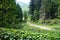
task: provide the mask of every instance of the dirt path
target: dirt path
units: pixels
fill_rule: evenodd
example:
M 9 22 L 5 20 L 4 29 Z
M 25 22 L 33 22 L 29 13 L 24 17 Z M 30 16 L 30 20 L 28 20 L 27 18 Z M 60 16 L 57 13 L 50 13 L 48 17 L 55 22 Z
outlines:
M 39 28 L 46 30 L 56 30 L 45 26 L 41 26 L 34 24 L 33 24 L 29 22 L 26 23 L 29 24 L 31 26 L 33 26 Z

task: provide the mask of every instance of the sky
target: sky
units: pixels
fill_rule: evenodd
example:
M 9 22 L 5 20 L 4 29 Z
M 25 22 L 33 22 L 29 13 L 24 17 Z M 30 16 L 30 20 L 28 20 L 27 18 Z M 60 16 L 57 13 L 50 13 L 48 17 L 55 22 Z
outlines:
M 17 3 L 21 2 L 26 3 L 28 4 L 30 1 L 31 0 L 16 0 Z

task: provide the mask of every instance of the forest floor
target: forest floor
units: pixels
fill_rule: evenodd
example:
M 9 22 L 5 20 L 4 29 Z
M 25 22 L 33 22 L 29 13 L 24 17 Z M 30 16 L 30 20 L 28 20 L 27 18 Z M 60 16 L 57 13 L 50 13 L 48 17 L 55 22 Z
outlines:
M 7 40 L 6 38 L 9 38 L 8 40 L 12 39 L 11 40 L 15 40 L 15 39 L 17 40 L 18 38 L 19 40 L 60 40 L 60 30 L 57 31 L 57 29 L 54 28 L 48 27 L 47 26 L 41 26 L 33 23 L 35 23 L 27 22 L 27 23 L 22 23 L 22 29 L 21 26 L 18 25 L 21 25 L 21 24 L 18 24 L 16 27 L 17 27 L 18 29 L 15 29 L 15 28 L 6 28 L 4 27 L 4 28 L 2 28 L 0 27 L 0 40 L 1 38 L 5 38 Z M 13 26 L 12 26 L 13 27 Z M 19 27 L 18 26 L 19 26 Z M 20 28 L 19 28 L 20 27 Z
M 31 26 L 39 28 L 46 30 L 51 30 L 58 31 L 56 29 L 45 26 L 42 26 L 35 24 L 28 22 L 26 23 L 29 24 Z

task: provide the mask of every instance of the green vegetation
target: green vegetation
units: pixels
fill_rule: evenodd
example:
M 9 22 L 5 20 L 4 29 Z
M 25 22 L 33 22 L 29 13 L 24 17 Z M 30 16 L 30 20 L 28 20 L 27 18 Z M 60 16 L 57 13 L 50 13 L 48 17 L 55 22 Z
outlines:
M 23 4 L 21 7 L 20 3 L 16 3 L 15 0 L 0 0 L 0 40 L 60 40 L 60 0 L 31 0 L 30 5 Z M 45 30 L 40 28 L 32 27 L 34 26 L 27 24 L 29 23 L 26 23 L 30 21 L 31 23 L 35 23 L 37 25 L 42 25 L 44 27 L 45 26 L 49 28 L 56 29 L 54 30 Z
M 26 26 L 26 24 L 22 30 L 18 29 L 14 29 L 10 28 L 12 29 L 8 28 L 0 28 L 0 39 L 3 40 L 1 39 L 6 40 L 8 40 L 6 39 L 11 40 L 60 40 L 60 32 L 58 31 L 52 31 L 44 30 L 37 28 L 29 26 Z
M 30 5 L 30 11 L 31 19 L 32 21 L 43 20 L 48 20 L 55 19 L 59 19 L 60 14 L 59 16 L 60 13 L 59 12 L 58 13 L 60 5 L 56 0 L 51 1 L 53 0 L 31 0 Z M 58 0 L 58 1 L 59 1 L 60 0 Z
M 0 10 L 1 8 L 0 15 L 0 27 L 9 27 L 7 26 L 11 27 L 11 25 L 14 25 L 21 22 L 19 21 L 22 21 L 22 13 L 21 9 L 18 4 L 16 6 L 15 0 L 0 0 L 1 4 L 0 2 Z

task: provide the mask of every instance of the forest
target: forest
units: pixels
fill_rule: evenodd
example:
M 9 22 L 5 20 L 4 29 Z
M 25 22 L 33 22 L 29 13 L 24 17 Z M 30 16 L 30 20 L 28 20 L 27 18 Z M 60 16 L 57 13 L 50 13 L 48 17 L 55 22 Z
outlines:
M 21 3 L 21 5 L 18 3 L 16 3 L 16 0 L 0 0 L 0 40 L 60 40 L 60 0 L 30 0 L 30 2 L 28 6 L 27 5 L 27 4 L 22 5 Z

